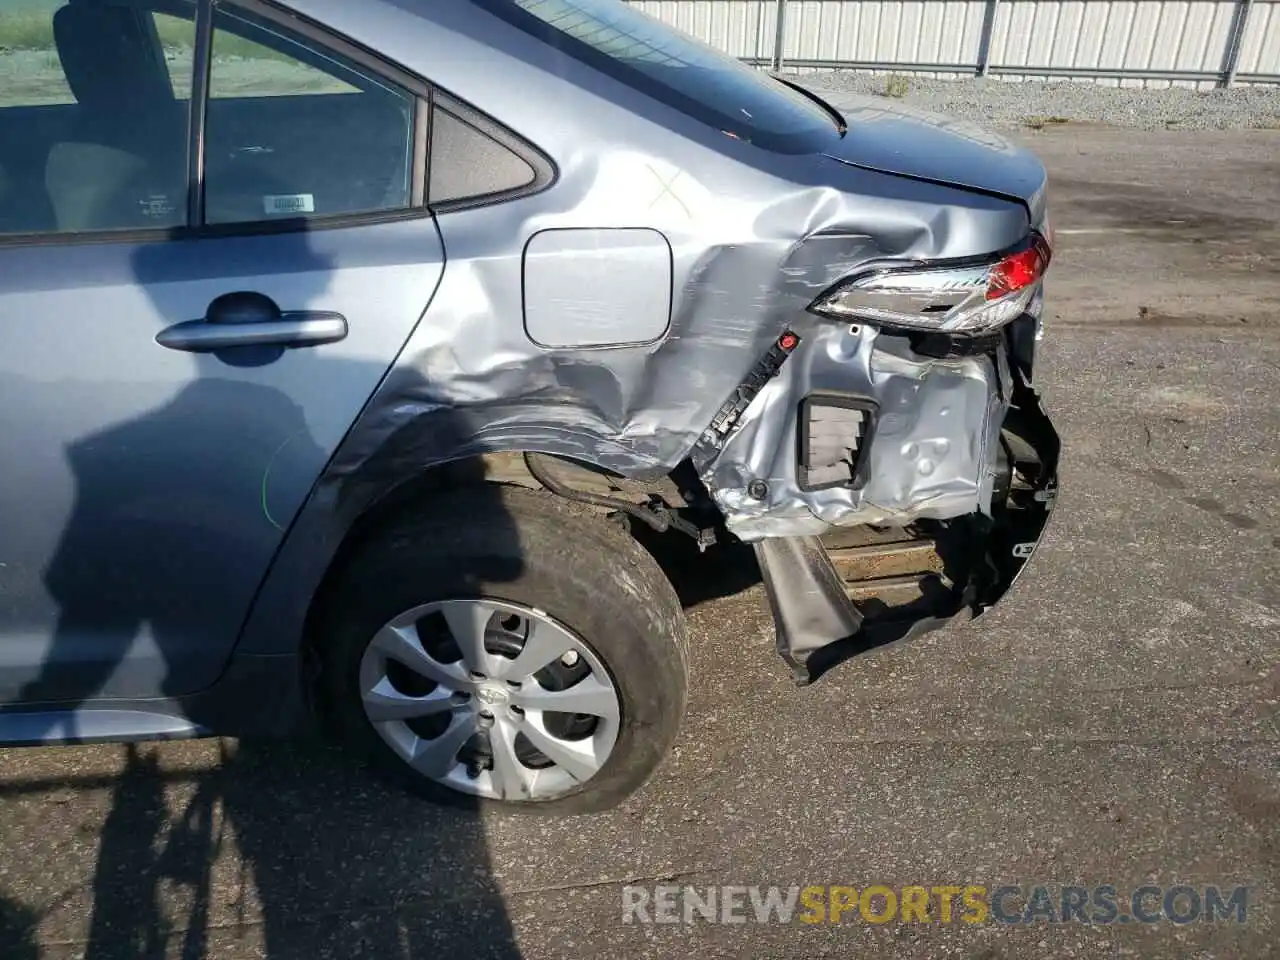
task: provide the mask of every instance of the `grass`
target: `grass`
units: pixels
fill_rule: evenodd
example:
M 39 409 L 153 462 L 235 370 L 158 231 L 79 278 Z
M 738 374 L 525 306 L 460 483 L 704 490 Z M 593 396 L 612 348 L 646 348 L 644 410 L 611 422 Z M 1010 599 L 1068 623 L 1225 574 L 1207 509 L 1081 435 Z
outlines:
M 47 11 L 0 12 L 0 51 L 48 51 L 56 56 L 51 13 Z M 286 55 L 231 33 L 217 31 L 214 37 L 213 54 L 216 59 L 232 59 L 272 60 L 282 62 L 297 62 Z M 158 33 L 164 50 L 174 53 L 190 51 L 194 44 L 194 24 L 190 21 L 162 14 L 155 14 L 155 20 Z
M 0 106 L 70 103 L 75 101 L 66 83 L 53 35 L 51 10 L 63 0 L 49 0 L 48 10 L 30 9 L 31 0 L 19 0 L 28 8 L 19 12 L 0 8 Z M 232 33 L 215 30 L 213 48 L 213 97 L 222 97 L 351 92 L 354 88 L 338 79 L 282 53 Z M 156 28 L 165 52 L 176 96 L 189 98 L 194 26 L 193 22 L 163 14 L 154 14 Z
M 51 16 L 45 12 L 28 12 L 0 13 L 0 49 L 15 50 L 51 50 L 54 46 L 52 30 Z
M 1024 119 L 1024 125 L 1035 130 L 1041 130 L 1050 125 L 1054 125 L 1065 124 L 1069 122 L 1069 118 L 1057 116 L 1031 116 Z
M 910 92 L 910 80 L 905 76 L 897 74 L 890 74 L 886 81 L 884 93 L 885 97 L 898 98 L 903 98 Z

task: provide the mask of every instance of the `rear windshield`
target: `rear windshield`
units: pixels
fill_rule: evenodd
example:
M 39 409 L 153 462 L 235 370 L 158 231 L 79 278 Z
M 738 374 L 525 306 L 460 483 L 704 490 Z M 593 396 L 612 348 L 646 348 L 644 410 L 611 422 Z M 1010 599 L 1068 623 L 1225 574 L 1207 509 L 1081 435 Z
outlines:
M 788 153 L 816 153 L 840 135 L 834 118 L 803 94 L 619 0 L 474 0 L 477 4 L 567 54 L 723 132 L 766 149 Z

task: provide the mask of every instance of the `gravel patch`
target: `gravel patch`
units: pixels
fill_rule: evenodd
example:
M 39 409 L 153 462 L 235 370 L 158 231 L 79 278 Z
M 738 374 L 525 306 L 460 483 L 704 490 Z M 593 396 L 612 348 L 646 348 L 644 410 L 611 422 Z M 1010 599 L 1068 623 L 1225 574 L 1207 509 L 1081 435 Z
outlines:
M 845 94 L 856 93 L 886 95 L 929 111 L 962 116 L 990 127 L 1034 129 L 1061 122 L 1087 122 L 1142 129 L 1280 129 L 1280 85 L 1261 85 L 1223 90 L 1199 91 L 1183 87 L 1159 89 L 1121 88 L 1082 82 L 1006 81 L 991 79 L 942 80 L 893 75 L 830 71 L 802 73 L 795 78 L 820 94 Z

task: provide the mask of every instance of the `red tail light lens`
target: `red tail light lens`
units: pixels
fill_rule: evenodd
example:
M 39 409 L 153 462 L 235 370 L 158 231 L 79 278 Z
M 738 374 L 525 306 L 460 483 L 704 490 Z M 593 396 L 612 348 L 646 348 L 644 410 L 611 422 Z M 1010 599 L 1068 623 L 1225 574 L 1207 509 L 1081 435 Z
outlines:
M 1050 249 L 1044 238 L 1036 234 L 1030 247 L 1007 257 L 991 268 L 985 300 L 996 300 L 1024 289 L 1039 281 L 1046 272 L 1051 254 Z

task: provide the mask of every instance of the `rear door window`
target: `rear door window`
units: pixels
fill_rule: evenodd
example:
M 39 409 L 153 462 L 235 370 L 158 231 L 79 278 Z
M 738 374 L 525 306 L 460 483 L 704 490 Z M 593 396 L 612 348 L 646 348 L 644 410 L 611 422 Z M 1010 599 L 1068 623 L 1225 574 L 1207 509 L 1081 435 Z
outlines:
M 789 153 L 815 153 L 841 135 L 832 116 L 811 100 L 769 76 L 618 0 L 472 0 L 479 5 L 565 53 L 729 135 L 773 151 Z
M 412 152 L 416 98 L 310 41 L 248 14 L 220 7 L 215 10 L 205 152 L 205 223 L 224 224 L 404 210 L 411 204 Z

